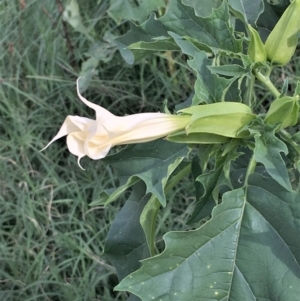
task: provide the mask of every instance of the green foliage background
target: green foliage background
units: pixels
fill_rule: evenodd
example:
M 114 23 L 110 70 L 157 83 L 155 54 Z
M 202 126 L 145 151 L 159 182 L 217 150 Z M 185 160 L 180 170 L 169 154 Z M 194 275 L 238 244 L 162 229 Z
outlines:
M 162 110 L 164 99 L 168 99 L 168 106 L 172 108 L 191 96 L 196 78 L 186 64 L 186 56 L 164 52 L 146 56 L 132 66 L 127 65 L 116 50 L 113 38 L 126 33 L 129 29 L 128 24 L 118 24 L 122 19 L 121 11 L 132 10 L 135 1 L 125 0 L 122 9 L 109 0 L 80 2 L 80 18 L 71 14 L 63 16 L 63 7 L 68 6 L 68 1 L 37 0 L 11 1 L 0 1 L 0 39 L 2 48 L 0 64 L 0 274 L 0 299 L 13 301 L 24 300 L 127 300 L 128 293 L 112 291 L 118 282 L 116 271 L 107 258 L 119 268 L 124 262 L 118 259 L 112 245 L 106 245 L 108 257 L 103 258 L 104 242 L 117 212 L 120 224 L 125 223 L 128 212 L 138 217 L 148 200 L 141 197 L 142 184 L 138 183 L 134 190 L 121 197 L 104 209 L 102 206 L 90 207 L 91 203 L 100 197 L 103 189 L 117 189 L 116 175 L 119 171 L 111 168 L 101 161 L 81 160 L 86 172 L 78 168 L 75 157 L 69 155 L 63 139 L 54 144 L 45 153 L 38 152 L 57 131 L 59 126 L 68 114 L 93 117 L 93 112 L 87 110 L 77 98 L 75 90 L 75 80 L 80 75 L 85 75 L 87 80 L 81 88 L 86 90 L 85 97 L 119 115 Z M 182 181 L 169 192 L 167 206 L 159 214 L 156 230 L 158 251 L 165 249 L 161 235 L 171 230 L 194 229 L 187 224 L 191 208 L 195 201 L 190 195 L 191 177 Z M 289 89 L 294 89 L 300 73 L 299 55 L 288 66 L 274 74 L 277 86 L 282 87 L 285 77 L 291 77 Z M 269 104 L 270 95 L 261 86 L 256 85 L 257 109 L 263 111 Z M 142 258 L 149 254 L 143 249 L 142 228 L 137 228 L 133 242 Z M 241 210 L 234 221 L 222 219 L 224 224 L 234 226 L 240 222 L 245 223 L 252 219 L 242 219 Z M 192 49 L 173 34 L 185 55 L 192 55 Z M 249 190 L 248 216 L 255 214 L 250 207 L 255 201 L 255 191 Z M 268 199 L 268 187 L 277 185 L 271 179 L 261 189 Z M 250 182 L 263 186 L 259 174 L 254 174 Z M 141 22 L 145 12 L 154 8 L 143 3 L 143 14 L 135 20 Z M 223 204 L 224 210 L 230 209 L 230 192 Z M 157 0 L 158 14 L 162 13 L 165 2 Z M 213 99 L 210 93 L 216 87 L 212 86 L 201 92 Z M 219 174 L 213 173 L 200 181 L 220 178 Z M 110 233 L 119 244 L 123 237 L 115 235 L 113 227 Z M 174 237 L 170 233 L 166 237 L 166 245 L 173 243 Z M 134 52 L 139 58 L 148 53 L 146 49 Z M 256 135 L 259 146 L 263 148 L 264 137 Z M 208 14 L 216 1 L 210 1 L 212 6 L 198 14 Z M 234 201 L 237 209 L 241 205 L 242 195 Z M 278 187 L 275 193 L 285 200 L 284 194 Z M 219 97 L 225 97 L 223 87 L 219 87 Z M 121 278 L 132 271 L 118 272 Z M 275 204 L 289 218 L 289 212 Z M 188 240 L 196 231 L 189 234 L 181 240 Z M 182 257 L 192 257 L 187 249 Z M 270 251 L 270 257 L 275 261 L 277 255 Z M 185 4 L 192 6 L 194 1 L 184 0 Z M 197 66 L 190 61 L 190 67 L 197 71 Z M 211 229 L 212 237 L 217 236 L 216 229 Z M 272 129 L 264 134 L 272 138 Z M 167 50 L 175 46 L 167 42 Z M 168 260 L 166 252 L 160 260 Z M 267 250 L 262 248 L 253 257 Z M 119 213 L 126 197 L 127 203 Z M 144 48 L 147 44 L 140 44 L 136 47 Z M 196 246 L 199 252 L 202 247 L 201 243 Z M 179 252 L 182 241 L 177 241 L 178 246 Z M 228 248 L 228 242 L 224 240 L 224 246 Z M 269 237 L 256 238 L 263 241 Z M 287 267 L 292 259 L 287 258 Z M 129 52 L 128 61 L 133 58 Z M 185 165 L 178 165 L 184 171 Z M 155 207 L 155 200 L 149 204 Z M 269 24 L 259 24 L 267 28 Z M 265 212 L 266 217 L 273 212 Z M 138 300 L 131 296 L 129 300 Z M 287 203 L 295 200 L 286 199 Z M 274 229 L 269 229 L 270 236 Z M 274 20 L 267 17 L 263 20 Z

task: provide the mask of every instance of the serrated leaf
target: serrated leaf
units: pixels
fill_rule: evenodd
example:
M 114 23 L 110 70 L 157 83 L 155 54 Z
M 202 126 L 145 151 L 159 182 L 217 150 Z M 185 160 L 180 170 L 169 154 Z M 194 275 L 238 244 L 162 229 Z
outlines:
M 204 173 L 200 175 L 196 178 L 196 181 L 201 183 L 202 187 L 202 193 L 197 201 L 195 208 L 192 215 L 191 216 L 188 221 L 189 224 L 194 223 L 199 221 L 202 216 L 202 212 L 201 212 L 204 207 L 209 200 L 214 199 L 214 200 L 216 204 L 216 200 L 213 196 L 213 191 L 214 191 L 221 176 L 221 174 L 223 170 L 224 164 L 226 160 L 226 156 L 223 156 L 223 157 L 219 155 L 214 169 L 206 173 Z
M 145 234 L 146 238 L 150 251 L 151 256 L 154 256 L 155 252 L 155 237 L 157 217 L 161 204 L 154 195 L 152 195 L 144 209 L 142 213 L 140 218 L 140 222 Z M 191 168 L 191 164 L 188 162 L 181 162 L 181 164 L 177 167 L 176 171 L 172 174 L 172 178 L 170 179 L 165 187 L 165 193 L 168 194 L 179 182 L 185 176 L 190 173 Z
M 189 60 L 188 61 L 188 65 L 196 72 L 197 78 L 194 88 L 195 90 L 195 94 L 193 100 L 193 106 L 203 102 L 208 103 L 213 103 L 223 101 L 226 93 L 230 86 L 233 82 L 235 78 L 228 79 L 220 77 L 212 73 L 208 68 L 212 64 L 212 60 L 208 59 L 206 52 L 202 51 L 189 41 L 185 40 L 179 36 L 173 33 L 170 33 L 184 54 L 186 54 L 194 58 Z
M 264 5 L 263 0 L 229 0 L 228 2 L 230 6 L 236 13 L 246 24 L 248 23 L 252 25 L 256 24 L 256 22 L 260 15 L 263 11 L 264 9 Z
M 183 5 L 180 1 L 174 0 L 170 0 L 168 7 L 164 16 L 158 19 L 153 15 L 145 22 L 138 26 L 131 22 L 131 31 L 116 40 L 120 51 L 122 55 L 127 62 L 132 64 L 136 60 L 150 53 L 152 47 L 157 51 L 159 47 L 153 44 L 163 45 L 161 51 L 165 49 L 167 40 L 170 36 L 168 32 L 172 32 L 183 37 L 189 37 L 198 42 L 198 46 L 207 51 L 211 51 L 216 52 L 221 49 L 236 53 L 242 51 L 242 41 L 235 38 L 229 19 L 229 13 L 226 1 L 208 17 L 206 18 L 196 16 L 193 8 L 188 6 Z M 138 49 L 126 49 L 131 45 L 140 42 Z M 172 49 L 172 42 L 168 46 L 168 50 L 178 50 L 177 46 Z M 161 44 L 160 38 L 166 39 L 165 43 Z M 151 47 L 147 46 L 147 43 L 151 43 Z M 140 48 L 143 44 L 144 49 Z
M 264 10 L 262 14 L 259 17 L 257 21 L 257 25 L 260 30 L 259 31 L 261 37 L 264 42 L 267 38 L 269 34 L 276 24 L 278 22 L 279 18 L 274 9 L 274 6 L 269 4 L 267 0 L 264 0 Z
M 200 162 L 198 157 L 194 157 L 192 161 L 192 166 L 191 170 L 195 188 L 196 206 L 199 201 L 205 192 L 204 189 L 203 185 L 198 181 L 195 180 L 199 177 L 198 176 L 202 174 L 202 169 L 200 165 Z M 197 218 L 199 221 L 205 218 L 210 215 L 213 209 L 216 204 L 213 198 L 210 198 L 204 205 L 200 212 L 198 213 Z M 193 218 L 194 212 L 187 222 L 187 224 L 189 224 L 193 223 Z
M 132 185 L 136 183 L 136 181 L 141 180 L 145 183 L 147 188 L 146 193 L 152 193 L 159 201 L 165 207 L 166 201 L 164 189 L 169 177 L 180 163 L 189 153 L 189 149 L 186 145 L 173 143 L 162 139 L 151 142 L 133 145 L 129 145 L 118 153 L 107 157 L 102 160 L 116 169 L 120 185 L 111 195 L 105 194 L 100 195 L 102 198 L 94 201 L 91 205 L 108 204 L 115 200 L 122 192 Z
M 116 216 L 112 224 L 106 239 L 104 254 L 111 262 L 114 266 L 116 268 L 119 280 L 120 280 L 140 267 L 140 260 L 150 256 L 149 250 L 143 230 L 139 222 L 140 216 L 150 196 L 144 196 L 145 188 L 145 184 L 141 183 L 134 186 L 130 196 L 121 210 Z
M 165 7 L 165 2 L 162 0 L 110 0 L 110 7 L 108 11 L 109 16 L 114 19 L 116 23 L 120 23 L 123 20 L 131 20 L 141 22 L 145 21 L 151 12 L 159 9 L 160 8 Z
M 194 7 L 195 13 L 197 16 L 206 17 L 210 16 L 212 14 L 213 10 L 214 9 L 218 8 L 221 4 L 222 3 L 218 0 L 182 0 L 182 3 L 186 5 Z
M 197 230 L 185 232 L 169 232 L 164 237 L 166 247 L 163 253 L 155 257 L 143 261 L 143 266 L 137 271 L 125 278 L 115 289 L 123 291 L 127 290 L 138 296 L 144 301 L 168 301 L 213 300 L 244 301 L 267 300 L 290 301 L 297 300 L 300 293 L 299 281 L 300 277 L 300 238 L 298 234 L 300 230 L 300 193 L 288 192 L 271 178 L 265 178 L 258 174 L 254 174 L 249 177 L 249 184 L 246 190 L 240 189 L 225 193 L 221 204 L 214 208 L 212 219 Z
M 253 153 L 250 149 L 246 148 L 243 147 L 238 149 L 241 155 L 235 160 L 230 162 L 230 167 L 228 179 L 229 179 L 231 184 L 234 189 L 237 189 L 243 187 L 245 183 L 245 179 L 248 168 L 249 163 L 253 155 Z M 256 166 L 255 171 L 267 177 L 269 176 L 264 167 L 265 166 Z
M 262 163 L 265 167 L 270 176 L 286 189 L 290 190 L 292 189 L 287 170 L 286 165 L 280 153 L 288 154 L 288 149 L 284 142 L 279 139 L 275 136 L 275 131 L 277 126 L 267 124 L 262 128 L 258 129 L 258 130 L 254 135 L 255 140 L 254 157 L 257 162 Z

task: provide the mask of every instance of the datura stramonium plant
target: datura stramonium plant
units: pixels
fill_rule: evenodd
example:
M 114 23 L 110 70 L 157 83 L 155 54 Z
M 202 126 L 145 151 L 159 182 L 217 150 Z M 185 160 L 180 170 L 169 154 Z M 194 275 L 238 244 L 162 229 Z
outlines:
M 161 138 L 180 130 L 184 129 L 190 120 L 190 116 L 183 116 L 160 113 L 142 113 L 119 117 L 111 113 L 107 110 L 100 106 L 90 102 L 81 95 L 79 89 L 79 78 L 77 81 L 77 92 L 79 97 L 82 102 L 95 111 L 96 115 L 96 120 L 77 116 L 67 116 L 57 135 L 49 142 L 43 150 L 55 141 L 60 138 L 67 135 L 67 145 L 70 152 L 78 157 L 78 163 L 80 167 L 80 159 L 86 156 L 92 159 L 96 160 L 104 158 L 112 147 L 118 145 L 147 142 Z

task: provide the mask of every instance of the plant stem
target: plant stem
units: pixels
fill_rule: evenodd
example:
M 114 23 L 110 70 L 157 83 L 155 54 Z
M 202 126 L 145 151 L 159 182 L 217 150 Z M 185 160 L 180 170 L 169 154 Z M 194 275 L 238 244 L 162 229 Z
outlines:
M 253 173 L 254 173 L 257 163 L 255 159 L 254 158 L 254 154 L 253 154 L 249 163 L 246 174 L 245 179 L 244 185 L 247 185 L 248 183 L 249 176 Z
M 253 89 L 254 88 L 255 76 L 253 75 L 251 75 L 251 80 L 250 78 L 249 86 L 246 93 L 247 93 L 246 95 L 246 99 L 247 103 L 246 104 L 250 107 L 252 107 L 252 99 L 254 94 Z
M 256 72 L 255 74 L 256 78 L 264 84 L 275 97 L 279 97 L 280 95 L 280 93 L 268 77 L 265 76 L 259 72 Z

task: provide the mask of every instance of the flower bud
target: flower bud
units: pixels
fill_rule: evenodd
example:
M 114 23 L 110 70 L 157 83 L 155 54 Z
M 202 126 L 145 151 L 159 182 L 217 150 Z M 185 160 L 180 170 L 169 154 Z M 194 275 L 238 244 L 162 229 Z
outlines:
M 293 55 L 295 51 L 298 41 L 298 33 L 300 29 L 300 0 L 294 0 L 287 8 L 270 34 L 265 44 L 265 48 L 268 60 L 270 60 L 272 64 L 285 65 L 289 62 Z
M 249 30 L 251 35 L 250 38 L 250 43 L 248 49 L 248 54 L 254 63 L 255 62 L 265 62 L 267 59 L 265 48 L 265 47 L 260 37 L 258 32 L 253 28 L 252 29 L 251 25 L 248 25 Z
M 265 118 L 265 122 L 270 124 L 281 123 L 281 126 L 277 129 L 279 130 L 285 128 L 289 126 L 293 126 L 297 123 L 298 119 L 298 113 L 299 109 L 298 98 L 296 97 L 292 97 L 284 96 L 284 97 L 276 99 L 271 105 L 269 109 Z

